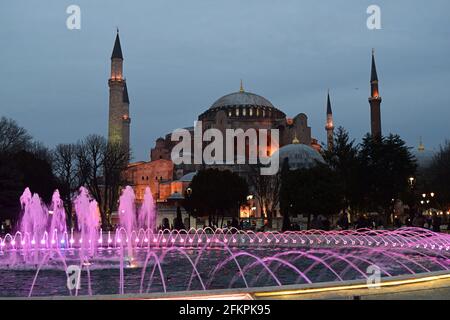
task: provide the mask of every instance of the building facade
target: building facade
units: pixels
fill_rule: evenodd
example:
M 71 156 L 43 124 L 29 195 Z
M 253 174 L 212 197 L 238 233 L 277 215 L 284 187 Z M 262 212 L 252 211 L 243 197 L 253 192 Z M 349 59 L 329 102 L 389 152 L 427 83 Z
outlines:
M 281 158 L 288 158 L 295 168 L 309 167 L 317 162 L 323 162 L 322 153 L 322 146 L 312 135 L 306 114 L 300 113 L 290 118 L 279 108 L 274 106 L 269 100 L 262 96 L 245 90 L 241 81 L 239 91 L 225 95 L 216 100 L 210 107 L 198 116 L 197 120 L 202 122 L 202 130 L 217 129 L 225 135 L 226 129 L 241 129 L 268 130 L 277 129 L 279 133 L 279 141 L 275 149 L 267 151 L 267 156 L 277 156 Z M 133 186 L 138 204 L 143 200 L 145 189 L 149 187 L 158 206 L 159 213 L 169 218 L 175 217 L 176 209 L 181 203 L 192 179 L 199 170 L 205 168 L 205 164 L 185 164 L 175 165 L 172 161 L 171 156 L 172 150 L 179 141 L 172 141 L 172 134 L 168 133 L 163 137 L 157 138 L 149 153 L 149 160 L 130 163 L 124 174 L 128 185 Z M 126 81 L 123 75 L 123 58 L 119 35 L 118 31 L 111 58 L 111 75 L 108 82 L 110 91 L 109 108 L 109 121 L 108 136 L 109 142 L 119 143 L 129 150 L 130 138 L 130 130 L 129 99 Z M 381 137 L 381 100 L 378 87 L 378 79 L 375 62 L 374 52 L 372 52 L 371 79 L 371 95 L 369 99 L 372 137 Z M 326 141 L 325 145 L 328 150 L 333 149 L 334 133 L 333 112 L 332 114 L 330 94 L 328 92 L 326 104 Z M 251 193 L 248 205 L 241 208 L 241 216 L 248 218 L 260 218 L 262 214 L 255 200 L 255 195 Z M 229 165 L 217 164 L 207 166 L 231 170 L 246 178 L 254 171 L 249 170 L 250 166 L 247 161 L 245 165 Z M 194 145 L 194 127 L 187 127 L 192 139 L 191 143 Z M 250 147 L 246 138 L 245 143 L 246 151 Z M 188 225 L 193 225 L 190 219 Z

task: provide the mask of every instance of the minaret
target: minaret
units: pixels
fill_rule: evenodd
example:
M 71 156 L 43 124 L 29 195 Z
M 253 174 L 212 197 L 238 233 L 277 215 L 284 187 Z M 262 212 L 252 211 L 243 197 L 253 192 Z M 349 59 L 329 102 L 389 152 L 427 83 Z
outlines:
M 115 42 L 111 58 L 111 75 L 108 84 L 110 89 L 109 106 L 109 117 L 108 140 L 111 143 L 118 143 L 124 146 L 128 151 L 129 145 L 129 128 L 130 124 L 129 109 L 129 102 L 125 79 L 123 77 L 123 58 L 119 35 L 119 30 L 117 30 Z
M 126 81 L 124 84 L 123 101 L 123 105 L 122 126 L 122 144 L 125 149 L 125 150 L 129 150 L 130 146 L 130 125 L 131 119 L 129 115 L 129 99 Z
M 326 122 L 325 131 L 326 129 L 327 135 L 327 145 L 328 151 L 332 151 L 334 144 L 334 128 L 332 112 L 330 98 L 329 92 L 328 90 L 327 101 Z
M 425 151 L 425 147 L 422 140 L 422 137 L 420 137 L 418 149 L 419 152 L 421 152 Z
M 381 138 L 382 134 L 381 127 L 381 112 L 380 107 L 382 99 L 379 94 L 378 79 L 375 62 L 374 49 L 372 51 L 371 81 L 371 95 L 369 99 L 371 118 L 371 131 L 372 137 Z

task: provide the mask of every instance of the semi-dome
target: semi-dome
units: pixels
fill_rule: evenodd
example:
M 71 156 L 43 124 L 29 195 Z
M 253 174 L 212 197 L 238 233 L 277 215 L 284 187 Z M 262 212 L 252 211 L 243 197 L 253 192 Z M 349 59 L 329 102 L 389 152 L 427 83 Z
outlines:
M 318 151 L 311 147 L 307 145 L 298 143 L 293 143 L 282 147 L 272 155 L 279 158 L 280 169 L 285 160 L 288 159 L 289 167 L 291 170 L 302 169 L 307 169 L 315 166 L 319 163 L 325 163 L 324 159 Z
M 261 107 L 274 108 L 271 102 L 265 98 L 259 95 L 253 93 L 242 91 L 238 91 L 240 92 L 235 92 L 224 96 L 220 98 L 215 102 L 213 104 L 210 108 L 211 109 L 238 106 L 256 106 Z

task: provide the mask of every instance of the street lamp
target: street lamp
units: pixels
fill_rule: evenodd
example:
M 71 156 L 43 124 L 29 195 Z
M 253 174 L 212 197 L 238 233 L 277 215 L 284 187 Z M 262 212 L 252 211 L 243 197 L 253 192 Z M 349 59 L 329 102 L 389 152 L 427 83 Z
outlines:
M 423 206 L 426 202 L 427 206 L 428 207 L 433 205 L 433 203 L 432 202 L 436 194 L 433 192 L 428 193 L 423 193 L 422 196 L 422 200 L 420 202 Z

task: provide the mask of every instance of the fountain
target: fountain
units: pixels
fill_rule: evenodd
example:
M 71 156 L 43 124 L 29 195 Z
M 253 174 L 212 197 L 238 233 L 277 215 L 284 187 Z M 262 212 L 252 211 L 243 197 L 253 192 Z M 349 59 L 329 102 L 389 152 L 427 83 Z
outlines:
M 378 266 L 382 277 L 391 278 L 402 275 L 418 276 L 432 272 L 450 273 L 450 235 L 437 233 L 418 228 L 403 228 L 395 230 L 353 230 L 331 231 L 311 230 L 295 232 L 258 232 L 230 229 L 192 228 L 188 230 L 155 230 L 155 208 L 150 189 L 146 189 L 143 204 L 137 209 L 133 189 L 126 186 L 120 197 L 119 210 L 120 226 L 114 231 L 105 232 L 100 229 L 100 217 L 97 202 L 90 197 L 87 189 L 81 188 L 73 203 L 79 228 L 68 232 L 65 227 L 64 207 L 57 191 L 53 195 L 49 211 L 38 195 L 26 189 L 20 199 L 23 215 L 18 232 L 0 237 L 0 273 L 3 279 L 0 283 L 0 296 L 91 295 L 203 290 L 231 288 L 256 288 L 297 284 L 312 285 L 317 283 L 333 281 L 341 283 L 351 280 L 368 278 L 368 268 Z M 67 287 L 68 267 L 80 266 L 82 270 L 80 290 Z

